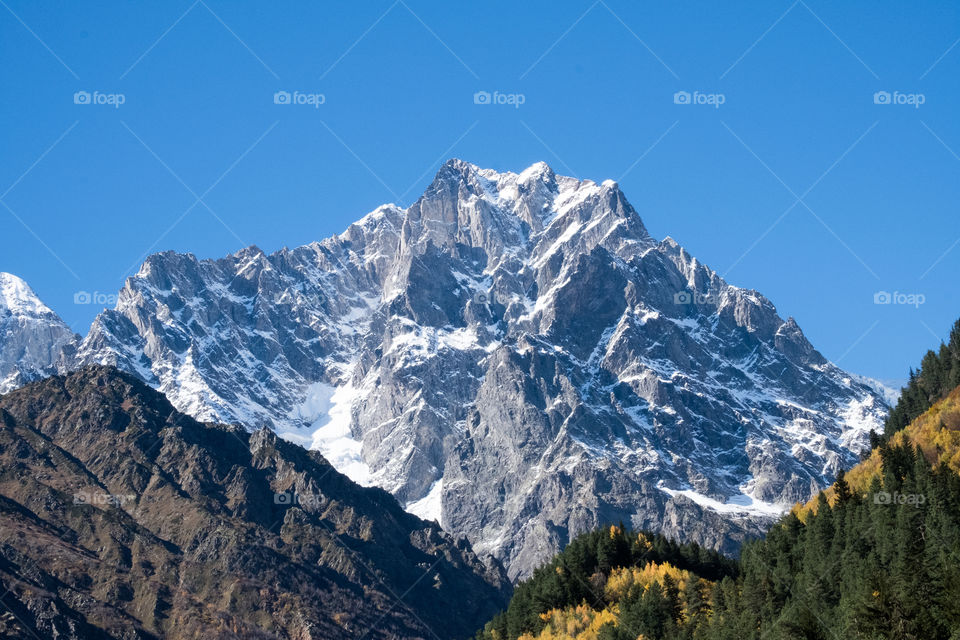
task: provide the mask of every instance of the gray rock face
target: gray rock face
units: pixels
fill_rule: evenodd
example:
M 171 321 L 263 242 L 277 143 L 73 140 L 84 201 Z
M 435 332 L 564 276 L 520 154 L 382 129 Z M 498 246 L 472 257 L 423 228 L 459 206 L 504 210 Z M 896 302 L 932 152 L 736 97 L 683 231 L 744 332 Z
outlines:
M 55 372 L 57 363 L 65 349 L 71 350 L 80 340 L 59 317 L 43 303 L 23 280 L 11 274 L 0 272 L 0 393 L 4 393 L 35 379 Z
M 780 319 L 772 303 L 758 293 L 731 286 L 669 239 L 654 241 L 617 185 L 558 176 L 542 162 L 518 174 L 499 173 L 451 159 L 419 200 L 406 211 L 389 204 L 369 214 L 337 237 L 267 256 L 254 246 L 217 261 L 172 253 L 153 254 L 121 290 L 117 307 L 98 317 L 72 365 L 105 362 L 133 372 L 164 392 L 177 408 L 203 420 L 238 421 L 250 427 L 270 426 L 287 438 L 318 449 L 338 468 L 359 482 L 387 488 L 408 509 L 470 539 L 475 548 L 503 560 L 512 578 L 524 577 L 580 531 L 606 522 L 620 520 L 731 552 L 788 506 L 830 482 L 836 470 L 853 463 L 870 429 L 880 427 L 887 406 L 875 391 L 822 358 L 792 319 Z

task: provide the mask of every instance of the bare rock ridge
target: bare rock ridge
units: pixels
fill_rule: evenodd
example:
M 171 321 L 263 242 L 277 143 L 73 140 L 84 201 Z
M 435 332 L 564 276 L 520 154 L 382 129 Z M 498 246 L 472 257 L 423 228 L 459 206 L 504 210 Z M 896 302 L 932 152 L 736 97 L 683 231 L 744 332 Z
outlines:
M 762 294 L 730 285 L 671 239 L 654 240 L 617 184 L 559 176 L 541 162 L 518 173 L 497 172 L 452 159 L 443 166 L 420 199 L 407 209 L 385 204 L 333 238 L 267 255 L 254 246 L 216 261 L 170 252 L 150 256 L 120 292 L 117 307 L 99 315 L 70 365 L 113 364 L 142 378 L 168 396 L 175 407 L 199 419 L 273 428 L 280 436 L 320 450 L 333 465 L 360 483 L 385 488 L 410 510 L 469 540 L 478 552 L 500 558 L 513 579 L 524 577 L 580 531 L 617 520 L 730 552 L 747 536 L 760 532 L 782 509 L 830 482 L 837 468 L 852 465 L 871 428 L 879 428 L 887 407 L 878 392 L 821 357 L 792 318 L 784 319 Z
M 166 398 L 131 375 L 108 367 L 94 366 L 29 384 L 0 398 L 0 575 L 5 615 L 0 616 L 0 636 L 6 638 L 127 639 L 172 638 L 308 639 L 350 637 L 381 638 L 464 638 L 505 604 L 510 587 L 502 567 L 482 564 L 466 543 L 402 510 L 390 495 L 377 488 L 362 488 L 332 468 L 320 454 L 283 441 L 271 431 L 200 423 L 174 410 Z

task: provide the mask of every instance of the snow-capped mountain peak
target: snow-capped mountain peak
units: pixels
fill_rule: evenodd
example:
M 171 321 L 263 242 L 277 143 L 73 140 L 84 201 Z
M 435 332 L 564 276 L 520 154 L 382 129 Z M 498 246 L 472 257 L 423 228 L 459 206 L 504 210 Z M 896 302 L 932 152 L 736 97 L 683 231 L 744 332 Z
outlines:
M 253 247 L 215 261 L 169 252 L 153 255 L 122 290 L 117 308 L 99 315 L 73 363 L 110 363 L 137 374 L 166 393 L 176 407 L 196 417 L 271 427 L 292 440 L 318 448 L 346 473 L 392 492 L 400 502 L 505 561 L 512 577 L 525 576 L 576 533 L 618 519 L 727 550 L 768 524 L 771 514 L 807 497 L 855 459 L 870 427 L 879 428 L 887 408 L 876 391 L 827 362 L 806 339 L 795 321 L 781 319 L 772 303 L 757 292 L 731 286 L 671 239 L 654 241 L 616 183 L 560 176 L 542 162 L 517 173 L 490 171 L 456 159 L 444 164 L 422 196 L 407 209 L 382 205 L 335 237 L 267 255 Z
M 0 272 L 0 393 L 4 393 L 36 378 L 53 373 L 63 352 L 74 348 L 78 338 L 60 318 L 39 298 L 25 281 L 12 274 Z
M 35 316 L 54 313 L 37 296 L 25 281 L 10 273 L 0 272 L 0 312 L 5 311 L 14 314 L 31 315 Z

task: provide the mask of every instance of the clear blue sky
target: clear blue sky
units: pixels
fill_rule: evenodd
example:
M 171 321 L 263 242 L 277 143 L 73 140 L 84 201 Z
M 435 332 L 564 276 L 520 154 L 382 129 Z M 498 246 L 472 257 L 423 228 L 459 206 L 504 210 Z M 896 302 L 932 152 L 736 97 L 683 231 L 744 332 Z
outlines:
M 886 379 L 902 378 L 959 315 L 960 219 L 960 6 L 955 2 L 629 2 L 433 2 L 406 0 L 353 3 L 180 1 L 154 3 L 1 1 L 0 6 L 0 195 L 0 269 L 21 276 L 81 334 L 100 308 L 73 303 L 75 291 L 115 293 L 148 251 L 171 249 L 217 258 L 252 243 L 267 251 L 323 239 L 383 202 L 413 203 L 444 159 L 454 156 L 494 169 L 519 170 L 539 160 L 580 178 L 617 179 L 655 237 L 671 236 L 734 284 L 759 290 L 773 300 L 782 316 L 793 315 L 824 355 L 855 372 Z M 874 293 L 882 290 L 926 296 L 923 305 L 874 305 Z M 324 105 L 273 103 L 279 90 L 324 95 Z M 477 91 L 523 94 L 523 105 L 473 103 Z M 77 91 L 122 94 L 124 104 L 74 104 Z M 678 90 L 702 96 L 722 93 L 723 105 L 674 103 Z M 897 100 L 924 104 L 874 104 L 877 90 Z

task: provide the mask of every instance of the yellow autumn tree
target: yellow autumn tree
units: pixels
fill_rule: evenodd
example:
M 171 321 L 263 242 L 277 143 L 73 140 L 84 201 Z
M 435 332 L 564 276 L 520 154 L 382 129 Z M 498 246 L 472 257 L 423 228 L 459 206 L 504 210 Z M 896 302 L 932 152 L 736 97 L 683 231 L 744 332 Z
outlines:
M 604 625 L 610 623 L 616 625 L 619 613 L 617 606 L 613 605 L 600 611 L 595 610 L 585 603 L 575 607 L 563 609 L 553 609 L 539 616 L 547 624 L 538 635 L 524 634 L 517 640 L 597 640 L 600 628 Z
M 604 592 L 607 601 L 616 601 L 626 596 L 634 586 L 645 590 L 655 582 L 664 583 L 664 577 L 668 575 L 682 592 L 691 576 L 689 571 L 681 570 L 674 566 L 667 563 L 659 563 L 651 562 L 641 568 L 633 567 L 619 568 L 612 571 L 607 581 Z

